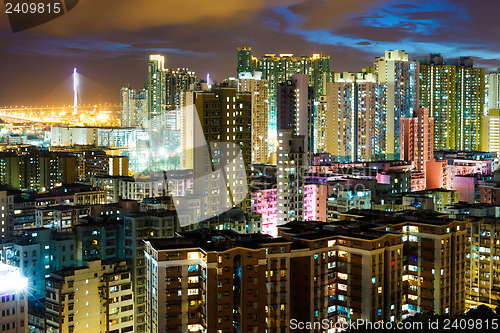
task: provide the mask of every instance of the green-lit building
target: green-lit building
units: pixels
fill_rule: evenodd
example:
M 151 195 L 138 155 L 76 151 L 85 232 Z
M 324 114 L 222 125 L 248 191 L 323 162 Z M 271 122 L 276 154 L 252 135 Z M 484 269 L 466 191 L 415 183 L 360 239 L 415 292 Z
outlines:
M 448 149 L 467 150 L 479 150 L 481 142 L 480 134 L 482 117 L 484 109 L 485 93 L 485 83 L 484 68 L 473 67 L 472 57 L 463 57 L 446 60 L 439 54 L 432 54 L 414 59 L 420 63 L 420 106 L 430 109 L 430 114 L 434 119 L 434 150 Z
M 251 48 L 246 47 L 238 48 L 238 61 L 237 70 L 238 74 L 242 72 L 257 71 L 262 72 L 262 79 L 269 81 L 269 139 L 276 139 L 277 135 L 277 90 L 278 84 L 287 82 L 292 79 L 292 75 L 299 74 L 307 74 L 309 77 L 309 86 L 313 87 L 314 91 L 314 100 L 319 100 L 320 96 L 325 95 L 326 87 L 326 83 L 332 81 L 332 75 L 330 61 L 330 56 L 322 54 L 314 54 L 311 56 L 306 56 L 294 57 L 293 54 L 267 54 L 262 57 L 257 59 L 252 56 Z M 271 145 L 272 151 L 275 151 Z

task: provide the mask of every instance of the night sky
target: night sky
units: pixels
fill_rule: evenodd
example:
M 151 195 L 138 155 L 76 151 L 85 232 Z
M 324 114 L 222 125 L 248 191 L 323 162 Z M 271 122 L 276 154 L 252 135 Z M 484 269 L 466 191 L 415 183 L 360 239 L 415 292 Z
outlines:
M 16 33 L 11 32 L 2 2 L 0 17 L 0 105 L 25 105 L 70 103 L 72 99 L 69 80 L 73 67 L 77 67 L 91 88 L 83 98 L 85 103 L 94 103 L 98 90 L 103 96 L 102 101 L 119 102 L 119 88 L 127 82 L 140 89 L 146 81 L 148 54 L 163 53 L 168 68 L 188 67 L 202 77 L 209 73 L 217 82 L 236 74 L 236 48 L 244 44 L 252 47 L 256 57 L 268 53 L 293 53 L 298 56 L 321 52 L 331 55 L 333 71 L 357 71 L 372 64 L 374 57 L 382 55 L 386 49 L 402 49 L 414 56 L 440 52 L 446 57 L 473 56 L 476 63 L 492 70 L 500 66 L 500 0 L 231 0 L 81 0 L 78 5 L 62 17 L 33 29 Z

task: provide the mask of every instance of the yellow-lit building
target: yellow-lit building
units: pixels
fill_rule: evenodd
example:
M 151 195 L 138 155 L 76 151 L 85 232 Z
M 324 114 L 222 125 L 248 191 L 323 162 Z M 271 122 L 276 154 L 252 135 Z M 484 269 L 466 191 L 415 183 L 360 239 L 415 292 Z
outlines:
M 483 122 L 481 130 L 481 136 L 482 144 L 481 149 L 482 151 L 493 152 L 497 153 L 497 156 L 500 156 L 500 109 L 490 109 L 488 115 L 483 117 Z
M 482 305 L 485 305 L 494 309 L 500 304 L 500 269 L 498 262 L 500 259 L 500 220 L 493 218 L 471 218 L 467 230 L 468 239 L 465 280 L 465 286 L 466 298 L 465 302 L 466 310 Z
M 134 332 L 134 304 L 130 271 L 124 261 L 105 261 L 97 260 L 88 262 L 86 267 L 70 268 L 51 273 L 50 277 L 46 279 L 46 332 L 57 332 L 61 333 L 82 332 L 92 333 L 97 332 Z
M 251 119 L 252 143 L 252 163 L 269 163 L 269 151 L 268 128 L 269 86 L 268 81 L 261 78 L 261 73 L 257 72 L 253 74 L 245 72 L 244 73 L 240 73 L 238 83 L 238 92 L 248 92 L 251 94 L 252 106 Z

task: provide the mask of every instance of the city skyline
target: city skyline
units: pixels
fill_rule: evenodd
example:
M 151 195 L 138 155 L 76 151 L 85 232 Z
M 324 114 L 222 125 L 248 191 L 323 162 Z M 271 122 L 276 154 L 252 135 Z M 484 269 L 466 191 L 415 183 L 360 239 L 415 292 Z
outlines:
M 251 46 L 256 54 L 288 52 L 297 56 L 323 52 L 331 57 L 334 72 L 357 71 L 373 62 L 373 58 L 391 49 L 405 50 L 412 57 L 441 52 L 444 57 L 473 56 L 475 64 L 490 71 L 500 66 L 498 59 L 500 54 L 496 49 L 500 36 L 496 32 L 494 14 L 499 3 L 489 0 L 474 1 L 454 0 L 441 1 L 437 4 L 431 1 L 422 1 L 417 4 L 398 0 L 367 0 L 354 3 L 350 1 L 285 0 L 280 1 L 260 1 L 249 3 L 241 1 L 219 2 L 215 5 L 201 2 L 196 5 L 200 10 L 194 13 L 189 10 L 192 3 L 173 6 L 142 1 L 140 5 L 131 1 L 121 1 L 119 7 L 113 7 L 113 3 L 82 2 L 72 11 L 53 21 L 30 30 L 13 34 L 10 29 L 6 15 L 0 15 L 0 70 L 5 78 L 0 85 L 0 105 L 34 105 L 42 103 L 67 78 L 74 67 L 78 67 L 81 73 L 100 85 L 96 90 L 102 94 L 102 100 L 116 103 L 120 100 L 116 90 L 128 82 L 134 87 L 142 87 L 146 81 L 143 69 L 149 55 L 160 53 L 166 57 L 165 67 L 174 69 L 186 67 L 203 77 L 208 73 L 218 82 L 230 76 L 236 76 L 235 48 L 244 44 Z M 63 99 L 50 104 L 67 104 L 70 100 Z M 27 77 L 31 80 L 15 80 L 16 76 Z M 31 93 L 27 96 L 19 92 L 26 89 Z M 127 20 L 118 19 L 119 15 L 126 16 Z M 91 16 L 93 24 L 86 24 Z M 93 95 L 88 102 L 95 103 Z
M 104 0 L 4 0 L 6 20 L 0 19 L 0 331 L 10 333 L 140 333 L 179 332 L 202 333 L 326 333 L 416 330 L 497 332 L 500 324 L 500 71 L 498 0 L 419 0 L 224 0 L 212 1 Z

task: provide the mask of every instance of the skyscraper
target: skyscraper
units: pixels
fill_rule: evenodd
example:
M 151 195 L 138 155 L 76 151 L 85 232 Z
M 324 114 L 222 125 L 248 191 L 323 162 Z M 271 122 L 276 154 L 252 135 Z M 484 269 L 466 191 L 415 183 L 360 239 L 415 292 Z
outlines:
M 148 116 L 146 122 L 147 126 L 145 127 L 157 130 L 163 125 L 161 121 L 162 116 L 165 114 L 166 108 L 166 93 L 165 70 L 164 65 L 165 61 L 164 56 L 156 55 L 151 55 L 149 59 L 148 68 Z
M 401 145 L 400 150 L 400 159 L 406 161 L 413 161 L 413 166 L 415 171 L 424 173 L 424 185 L 425 183 L 426 162 L 433 158 L 434 151 L 433 146 L 434 119 L 429 116 L 429 110 L 425 108 L 415 108 L 413 117 L 403 117 L 400 121 L 401 134 L 400 141 Z
M 169 112 L 178 109 L 182 106 L 182 92 L 188 90 L 191 84 L 195 83 L 199 80 L 195 73 L 185 68 L 175 70 L 165 69 L 165 61 L 164 56 L 156 55 L 151 55 L 148 66 L 148 127 L 157 130 L 161 126 L 163 129 L 176 131 L 180 122 L 178 118 L 180 116 L 179 112 Z
M 148 116 L 148 89 L 131 89 L 130 85 L 127 85 L 121 88 L 121 125 L 128 127 L 147 127 L 143 120 L 146 120 Z
M 242 72 L 239 74 L 238 87 L 238 92 L 248 92 L 251 94 L 252 102 L 251 123 L 252 121 L 252 163 L 268 163 L 269 159 L 268 148 L 268 122 L 269 88 L 267 80 L 260 79 L 262 73 L 258 72 L 251 73 L 247 72 Z
M 292 129 L 279 130 L 278 137 L 277 164 L 277 220 L 278 226 L 293 221 L 303 221 L 304 217 L 304 175 L 307 164 L 306 145 L 305 137 L 302 135 L 294 135 Z
M 500 109 L 500 68 L 498 68 L 496 72 L 493 72 L 488 75 L 489 90 L 488 93 L 488 109 Z
M 290 80 L 278 84 L 277 93 L 277 125 L 278 131 L 283 130 L 292 130 L 294 135 L 300 135 L 304 136 L 309 164 L 310 164 L 311 157 L 314 152 L 314 98 L 313 100 L 314 89 L 308 85 L 308 76 L 304 74 L 294 74 Z
M 252 55 L 252 51 L 251 47 L 244 46 L 237 48 L 237 72 L 238 74 L 242 72 L 251 72 L 255 69 L 253 63 Z
M 462 57 L 455 59 L 444 60 L 440 54 L 432 54 L 414 59 L 420 63 L 420 94 L 420 106 L 430 109 L 430 114 L 434 119 L 434 146 L 436 150 L 446 149 L 469 150 L 479 150 L 481 141 L 480 137 L 481 121 L 484 110 L 484 92 L 485 88 L 484 69 L 473 67 L 472 57 Z
M 340 162 L 367 161 L 384 159 L 386 155 L 386 99 L 387 89 L 386 84 L 378 83 L 376 75 L 371 73 L 344 73 L 335 73 L 334 82 L 328 84 L 327 93 L 329 113 L 327 129 L 327 153 L 331 154 Z
M 309 86 L 313 87 L 314 91 L 313 95 L 314 99 L 318 99 L 322 95 L 327 82 L 331 82 L 332 74 L 330 68 L 330 56 L 319 54 L 315 54 L 308 56 L 293 57 L 293 54 L 268 54 L 258 59 L 254 58 L 251 53 L 251 49 L 247 47 L 238 50 L 238 64 L 237 71 L 248 71 L 248 61 L 245 60 L 251 58 L 252 70 L 262 72 L 262 78 L 268 81 L 269 85 L 269 136 L 270 142 L 274 142 L 277 136 L 277 87 L 279 83 L 283 83 L 291 79 L 293 74 L 304 74 L 308 75 L 309 81 Z M 275 147 L 270 145 L 271 152 L 275 152 Z
M 411 117 L 414 108 L 418 107 L 418 84 L 419 62 L 408 61 L 408 54 L 403 51 L 394 50 L 385 52 L 385 56 L 375 58 L 374 65 L 374 71 L 377 75 L 379 83 L 387 84 L 387 105 L 386 128 L 386 159 L 391 160 L 399 158 L 400 146 L 400 119 L 403 117 Z
M 482 131 L 481 136 L 482 143 L 481 148 L 482 151 L 492 152 L 496 152 L 498 157 L 500 154 L 500 109 L 490 109 L 487 115 L 483 117 L 481 131 Z
M 183 168 L 193 169 L 194 175 L 194 194 L 206 197 L 206 208 L 203 213 L 207 218 L 221 213 L 238 203 L 244 212 L 249 213 L 251 206 L 249 186 L 251 174 L 251 100 L 251 93 L 238 93 L 236 88 L 214 88 L 210 91 L 186 91 L 185 107 L 183 108 L 184 118 L 182 133 L 182 149 L 186 156 L 183 157 Z

